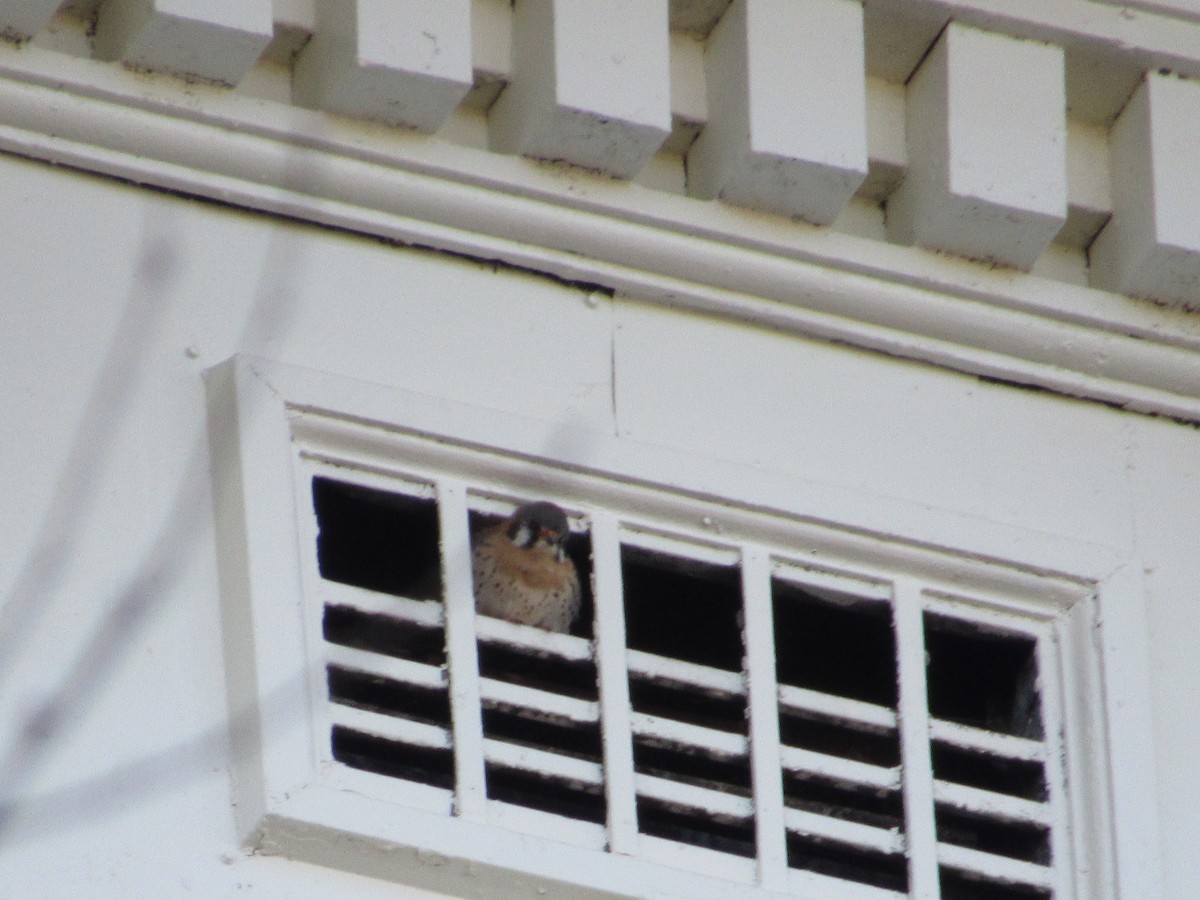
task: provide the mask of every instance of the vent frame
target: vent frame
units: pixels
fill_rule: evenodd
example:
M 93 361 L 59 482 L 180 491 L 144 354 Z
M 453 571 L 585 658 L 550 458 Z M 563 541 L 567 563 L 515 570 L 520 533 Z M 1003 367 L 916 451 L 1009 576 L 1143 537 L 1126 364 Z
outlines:
M 449 791 L 358 771 L 333 760 L 328 748 L 329 728 L 316 598 L 326 589 L 312 564 L 316 522 L 301 503 L 314 471 L 351 475 L 354 482 L 385 487 L 400 482 L 426 484 L 432 473 L 455 487 L 438 506 L 466 523 L 469 486 L 494 505 L 534 495 L 571 503 L 573 513 L 586 514 L 594 539 L 606 533 L 604 552 L 594 543 L 597 595 L 610 590 L 621 535 L 645 532 L 719 550 L 747 545 L 746 535 L 760 530 L 766 537 L 742 557 L 743 578 L 748 565 L 770 575 L 782 566 L 812 573 L 814 583 L 849 578 L 865 585 L 906 585 L 925 606 L 983 615 L 1036 613 L 1057 624 L 1053 647 L 1083 654 L 1083 663 L 1056 651 L 1053 666 L 1066 668 L 1076 700 L 1063 712 L 1062 731 L 1070 734 L 1080 716 L 1092 732 L 1104 716 L 1098 665 L 1079 638 L 1090 633 L 1107 590 L 1095 571 L 1112 570 L 1090 549 L 1064 540 L 1062 557 L 1090 575 L 1033 569 L 1021 560 L 994 561 L 938 548 L 886 543 L 848 529 L 798 519 L 789 509 L 733 508 L 722 501 L 618 467 L 585 470 L 471 434 L 465 409 L 450 428 L 444 408 L 404 409 L 412 401 L 380 402 L 383 395 L 404 393 L 373 389 L 377 414 L 364 417 L 323 395 L 358 396 L 362 388 L 328 376 L 268 364 L 272 377 L 243 359 L 224 369 L 224 391 L 214 389 L 216 399 L 249 398 L 278 412 L 270 428 L 244 420 L 230 437 L 240 451 L 223 469 L 236 472 L 239 546 L 222 568 L 240 565 L 248 576 L 227 592 L 226 606 L 246 605 L 227 616 L 259 640 L 228 639 L 231 675 L 254 670 L 253 693 L 263 734 L 270 720 L 297 714 L 303 721 L 307 752 L 297 753 L 297 742 L 257 739 L 257 759 L 239 779 L 239 793 L 254 799 L 239 806 L 246 838 L 261 849 L 322 861 L 322 852 L 295 837 L 315 830 L 337 836 L 342 854 L 350 844 L 409 847 L 416 858 L 448 861 L 435 878 L 419 864 L 378 862 L 376 851 L 338 864 L 410 883 L 471 895 L 474 873 L 488 871 L 515 884 L 562 883 L 606 893 L 635 882 L 674 891 L 685 877 L 690 897 L 720 896 L 734 882 L 752 897 L 781 891 L 797 896 L 895 897 L 896 893 L 792 868 L 781 877 L 764 874 L 762 860 L 714 860 L 712 852 L 630 830 L 636 814 L 628 809 L 599 828 L 583 822 L 564 828 L 544 814 L 491 801 L 463 810 Z M 1063 798 L 1058 815 L 1069 823 L 1064 838 L 1093 860 L 1106 859 L 1101 828 L 1079 828 L 1079 809 L 1107 809 L 1110 800 L 1103 781 L 1092 782 L 1085 797 Z M 268 611 L 300 611 L 300 629 L 288 628 L 287 640 L 266 642 Z M 1103 754 L 1091 742 L 1067 754 L 1077 773 L 1107 771 Z M 272 492 L 271 508 L 292 510 L 295 529 L 252 512 L 254 493 Z M 1073 848 L 1064 881 L 1055 882 L 1056 897 L 1087 895 Z M 295 570 L 269 584 L 262 556 L 262 541 L 274 546 L 265 559 L 296 560 Z M 608 807 L 615 808 L 612 774 L 623 753 L 605 746 L 603 764 Z M 546 841 L 546 852 L 531 860 L 522 837 Z M 442 421 L 441 431 L 395 425 L 417 419 Z M 620 623 L 597 616 L 597 644 Z M 393 822 L 397 805 L 415 813 L 405 828 Z M 302 704 L 293 685 L 278 676 L 286 670 L 303 681 Z M 496 852 L 466 850 L 485 836 Z M 607 716 L 612 713 L 619 687 L 610 683 Z M 268 682 L 292 702 L 275 704 Z M 362 817 L 347 811 L 362 804 L 373 808 Z M 255 430 L 274 432 L 269 440 L 253 440 Z M 245 701 L 245 684 L 233 691 L 235 700 Z M 792 534 L 781 553 L 779 532 Z M 468 552 L 464 527 L 458 553 Z M 773 695 L 759 687 L 757 704 Z M 618 848 L 638 846 L 636 858 Z M 1109 579 L 1127 590 L 1127 579 Z

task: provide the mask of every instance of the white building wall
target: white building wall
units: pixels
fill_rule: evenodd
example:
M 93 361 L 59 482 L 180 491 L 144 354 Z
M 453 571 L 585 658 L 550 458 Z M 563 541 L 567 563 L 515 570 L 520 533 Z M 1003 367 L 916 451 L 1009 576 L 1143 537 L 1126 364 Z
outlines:
M 1193 647 L 1200 630 L 1200 431 L 1193 425 L 990 381 L 950 368 L 668 307 L 640 296 L 608 295 L 507 268 L 172 195 L 5 154 L 0 157 L 0 366 L 4 515 L 0 517 L 0 599 L 22 605 L 0 677 L 0 748 L 16 745 L 7 762 L 31 763 L 18 791 L 17 816 L 0 835 L 0 895 L 19 897 L 419 897 L 421 892 L 331 869 L 244 853 L 235 834 L 225 679 L 202 372 L 238 352 L 548 421 L 606 431 L 632 441 L 693 452 L 809 481 L 823 498 L 843 498 L 847 516 L 916 540 L 969 546 L 979 535 L 1060 536 L 1104 546 L 1142 566 L 1152 662 L 1149 673 L 1112 671 L 1116 679 L 1149 677 L 1151 730 L 1139 736 L 1141 772 L 1117 774 L 1145 787 L 1146 841 L 1125 861 L 1165 900 L 1200 897 L 1197 839 L 1200 658 Z M 21 756 L 19 728 L 72 675 L 77 688 L 49 745 Z M 74 674 L 73 667 L 130 583 L 147 602 L 117 626 L 99 657 Z M 924 269 L 962 281 L 962 262 Z M 1180 334 L 1196 327 L 1184 317 L 1169 320 Z M 1098 303 L 1133 302 L 1094 292 Z

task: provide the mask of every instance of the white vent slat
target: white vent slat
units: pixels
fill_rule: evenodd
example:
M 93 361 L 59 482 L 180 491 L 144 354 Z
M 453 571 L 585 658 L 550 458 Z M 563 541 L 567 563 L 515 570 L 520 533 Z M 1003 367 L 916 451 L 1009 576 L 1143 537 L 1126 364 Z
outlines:
M 553 657 L 571 661 L 587 661 L 592 659 L 591 641 L 571 635 L 551 632 L 541 629 L 476 614 L 475 630 L 478 638 L 481 642 L 506 646 L 530 652 L 543 657 Z
M 793 747 L 784 747 L 782 751 L 782 765 L 787 772 L 799 775 L 815 775 L 826 779 L 879 790 L 900 790 L 900 767 L 887 768 Z
M 886 707 L 788 685 L 780 685 L 779 698 L 782 710 L 787 712 L 816 714 L 831 719 L 840 720 L 883 730 L 895 730 L 897 723 L 896 713 Z
M 787 809 L 784 814 L 788 831 L 796 834 L 819 838 L 892 855 L 903 853 L 905 848 L 903 836 L 896 830 L 884 829 L 795 809 Z
M 1047 826 L 1052 822 L 1051 812 L 1047 804 L 966 786 L 940 781 L 934 781 L 934 796 L 936 802 L 964 812 L 1001 820 Z
M 647 714 L 635 712 L 631 714 L 631 723 L 634 734 L 657 744 L 666 744 L 685 749 L 701 750 L 713 758 L 724 759 L 744 758 L 748 751 L 748 741 L 744 736 Z
M 451 745 L 449 730 L 440 727 L 343 705 L 334 701 L 329 705 L 331 724 L 395 742 L 434 749 L 449 749 Z
M 738 564 L 740 559 L 738 551 L 731 547 L 705 543 L 693 540 L 685 541 L 655 532 L 630 529 L 623 529 L 621 533 L 622 544 L 682 559 L 693 560 L 713 565 L 732 568 Z
M 736 697 L 745 696 L 746 690 L 745 680 L 741 673 L 729 672 L 697 664 L 660 656 L 642 651 L 628 650 L 627 657 L 630 676 L 643 678 L 652 682 L 690 688 L 696 688 L 713 695 Z
M 825 599 L 840 598 L 889 602 L 891 598 L 891 587 L 888 583 L 870 580 L 777 561 L 773 567 L 772 577 L 782 580 L 808 590 Z
M 753 814 L 753 803 L 749 798 L 649 775 L 639 774 L 635 776 L 636 791 L 640 796 L 654 799 L 670 807 L 691 811 L 726 820 L 748 820 Z
M 937 719 L 930 719 L 930 739 L 962 749 L 970 750 L 1001 758 L 1034 762 L 1045 762 L 1045 746 L 1039 741 L 1008 735 Z
M 1015 884 L 1044 889 L 1054 887 L 1053 870 L 1049 867 L 948 844 L 940 843 L 937 848 L 937 860 L 944 866 L 1004 883 Z
M 580 724 L 591 724 L 599 721 L 598 707 L 596 703 L 490 678 L 482 678 L 480 683 L 481 697 L 485 706 L 531 710 L 550 718 Z
M 522 746 L 490 738 L 484 740 L 484 755 L 487 761 L 495 765 L 561 781 L 599 787 L 603 785 L 603 771 L 599 764 L 542 750 Z
M 436 601 L 417 600 L 390 595 L 344 584 L 326 581 L 322 583 L 322 591 L 326 605 L 351 608 L 365 614 L 386 616 L 398 620 L 427 627 L 442 627 L 444 620 L 444 606 Z
M 396 658 L 364 650 L 328 643 L 325 646 L 326 662 L 331 665 L 396 681 L 431 689 L 443 689 L 448 685 L 444 668 Z

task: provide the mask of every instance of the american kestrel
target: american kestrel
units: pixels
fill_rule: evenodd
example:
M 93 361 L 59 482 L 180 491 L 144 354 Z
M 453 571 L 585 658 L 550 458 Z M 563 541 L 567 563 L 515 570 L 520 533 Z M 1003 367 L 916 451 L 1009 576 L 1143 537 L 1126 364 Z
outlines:
M 522 505 L 503 521 L 484 530 L 475 537 L 472 556 L 476 607 L 478 613 L 563 634 L 569 631 L 580 609 L 581 589 L 576 567 L 565 551 L 565 542 L 570 533 L 567 518 L 562 509 L 552 503 L 543 501 Z

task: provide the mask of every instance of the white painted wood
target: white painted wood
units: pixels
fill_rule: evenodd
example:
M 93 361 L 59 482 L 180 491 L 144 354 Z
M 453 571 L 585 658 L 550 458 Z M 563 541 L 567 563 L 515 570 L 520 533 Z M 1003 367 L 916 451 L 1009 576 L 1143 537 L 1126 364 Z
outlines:
M 937 852 L 938 860 L 946 866 L 1006 883 L 1012 883 L 1046 889 L 1054 887 L 1051 870 L 1047 867 L 1027 862 L 1007 858 L 963 847 L 943 843 L 938 845 Z
M 321 595 L 326 605 L 348 607 L 370 615 L 382 615 L 430 628 L 442 627 L 444 618 L 444 606 L 436 601 L 425 601 L 389 595 L 350 585 L 325 580 L 321 586 Z
M 904 837 L 895 830 L 888 830 L 789 808 L 785 813 L 788 830 L 797 834 L 819 838 L 891 855 L 903 853 L 905 848 Z
M 656 533 L 643 528 L 626 526 L 621 530 L 621 540 L 623 544 L 667 555 L 697 560 L 717 566 L 732 567 L 738 563 L 739 555 L 737 550 L 727 545 L 694 540 L 682 540 L 675 536 Z
M 899 722 L 906 844 L 909 863 L 909 894 L 915 900 L 937 900 L 940 896 L 937 840 L 934 815 L 934 796 L 927 691 L 922 589 L 919 583 L 906 579 L 898 579 L 895 584 L 894 614 L 899 692 Z
M 636 774 L 635 779 L 637 794 L 654 799 L 672 808 L 697 812 L 703 815 L 732 820 L 747 820 L 755 813 L 752 799 L 655 776 Z
M 1045 745 L 1039 741 L 993 732 L 943 720 L 930 719 L 930 739 L 952 746 L 1002 758 L 1035 762 L 1045 761 Z
M 571 163 L 619 177 L 630 177 L 641 169 L 670 133 L 669 44 L 666 0 L 521 0 L 514 9 L 513 79 L 489 113 L 491 145 L 497 151 Z
M 833 222 L 867 175 L 866 94 L 862 44 L 862 7 L 856 0 L 735 0 L 713 31 L 707 49 L 709 119 L 688 155 L 688 191 L 704 199 L 718 197 L 735 204 L 799 217 L 821 224 Z
M 475 630 L 480 641 L 515 648 L 537 656 L 561 658 L 572 661 L 584 661 L 592 659 L 592 650 L 589 641 L 573 635 L 551 632 L 478 614 L 475 618 Z
M 1073 723 L 1063 701 L 1063 637 L 1067 630 L 1060 621 L 1054 628 L 1047 628 L 1036 648 L 1037 686 L 1046 752 L 1044 772 L 1047 794 L 1051 871 L 1055 896 L 1070 897 L 1075 881 L 1075 873 L 1082 871 L 1076 858 L 1076 844 L 1072 840 L 1068 785 L 1068 768 L 1065 733 Z M 1080 879 L 1079 894 L 1087 889 L 1085 879 Z
M 326 661 L 330 665 L 431 689 L 444 689 L 447 683 L 445 669 L 355 648 L 330 643 L 325 646 Z
M 465 487 L 459 482 L 445 480 L 437 482 L 440 544 L 445 611 L 446 646 L 455 766 L 455 814 L 465 819 L 480 820 L 485 816 L 486 796 L 478 657 L 475 639 L 475 619 L 473 589 L 471 579 L 471 552 Z
M 573 724 L 589 724 L 599 721 L 598 707 L 596 703 L 490 678 L 480 678 L 481 697 L 485 706 L 509 709 L 519 709 L 536 711 L 546 717 Z
M 639 842 L 635 792 L 630 697 L 620 547 L 620 532 L 617 518 L 610 513 L 598 510 L 591 515 L 591 529 L 593 572 L 595 654 L 602 732 L 605 786 L 607 847 L 613 853 L 631 855 L 638 851 Z
M 1200 4 L 1195 0 L 1095 0 L 1095 2 L 1113 4 L 1132 9 L 1142 9 L 1152 12 L 1157 12 L 1169 15 L 1175 15 L 1185 19 L 1200 20 Z
M 0 34 L 9 39 L 24 40 L 38 33 L 48 24 L 63 0 L 0 0 Z
M 809 689 L 782 684 L 779 688 L 779 699 L 782 710 L 798 713 L 814 713 L 831 719 L 846 721 L 885 731 L 895 730 L 897 723 L 896 712 L 885 707 L 847 698 L 838 697 Z
M 836 782 L 867 787 L 876 790 L 898 791 L 901 786 L 899 767 L 887 768 L 804 749 L 784 746 L 781 751 L 781 762 L 784 769 L 791 774 L 814 775 Z
M 484 740 L 484 755 L 489 762 L 499 766 L 565 782 L 597 787 L 603 784 L 603 771 L 601 765 L 571 757 L 489 738 Z
M 745 696 L 745 681 L 740 673 L 729 672 L 681 660 L 676 660 L 651 654 L 644 651 L 628 650 L 627 656 L 630 675 L 653 682 L 697 689 L 716 696 Z
M 471 0 L 328 0 L 317 5 L 316 33 L 296 59 L 293 74 L 293 92 L 298 103 L 429 132 L 441 126 L 472 86 Z
M 330 706 L 330 721 L 334 725 L 397 742 L 432 749 L 451 749 L 450 732 L 437 726 L 352 707 L 333 702 Z
M 548 846 L 569 844 L 584 848 L 593 853 L 604 852 L 604 833 L 602 828 L 592 823 L 496 800 L 488 800 L 488 825 L 521 835 L 529 835 L 540 839 L 544 842 L 553 842 Z
M 740 759 L 746 756 L 748 749 L 747 739 L 740 735 L 635 711 L 631 713 L 630 719 L 633 733 L 653 743 L 690 750 L 694 749 L 718 759 Z
M 1065 62 L 1062 48 L 987 33 L 955 23 L 948 26 L 908 85 L 907 139 L 909 166 L 904 182 L 888 200 L 888 233 L 894 240 L 1029 269 L 1067 221 Z
M 1200 225 L 1195 214 L 1200 194 L 1190 157 L 1179 149 L 1195 146 L 1200 139 L 1200 81 L 1186 81 L 1170 75 L 1148 74 L 1111 130 L 1110 161 L 1114 207 L 1113 219 L 1093 244 L 1090 255 L 1093 282 L 1105 288 L 1195 309 L 1200 307 Z
M 1112 213 L 1112 195 L 1109 164 L 1108 128 L 1086 124 L 1073 120 L 1068 120 L 1067 137 L 1067 178 L 1068 210 L 1067 221 L 1056 237 L 1055 242 L 1086 249 L 1107 222 Z
M 754 805 L 756 845 L 760 884 L 767 889 L 782 890 L 786 884 L 788 863 L 785 831 L 778 696 L 776 677 L 776 648 L 773 623 L 772 584 L 772 564 L 769 554 L 760 547 L 748 547 L 743 550 L 741 564 L 741 583 L 744 621 L 743 634 L 748 704 L 750 764 Z
M 1057 817 L 1052 814 L 1052 803 L 1043 803 L 942 781 L 934 782 L 934 796 L 937 803 L 962 811 L 1000 820 L 1047 826 L 1055 824 Z
M 372 132 L 348 134 L 317 113 L 263 103 L 234 93 L 181 100 L 178 87 L 30 47 L 17 53 L 0 49 L 0 102 L 6 111 L 0 146 L 11 152 L 391 239 L 507 262 L 577 280 L 606 283 L 640 298 L 753 321 L 772 329 L 820 337 L 957 370 L 998 377 L 1146 412 L 1200 418 L 1200 376 L 1194 364 L 1196 324 L 1187 316 L 1110 294 L 1038 278 L 989 271 L 905 248 L 834 234 L 820 234 L 647 191 L 630 192 L 597 182 L 584 195 L 553 174 L 493 154 Z M 297 169 L 321 172 L 321 179 L 291 179 Z M 614 228 L 628 230 L 629 240 L 613 241 Z
M 98 11 L 94 41 L 95 53 L 100 59 L 120 59 L 132 67 L 200 78 L 230 85 L 239 83 L 266 48 L 273 35 L 272 7 L 270 0 L 243 0 L 233 3 L 216 0 L 107 0 Z

